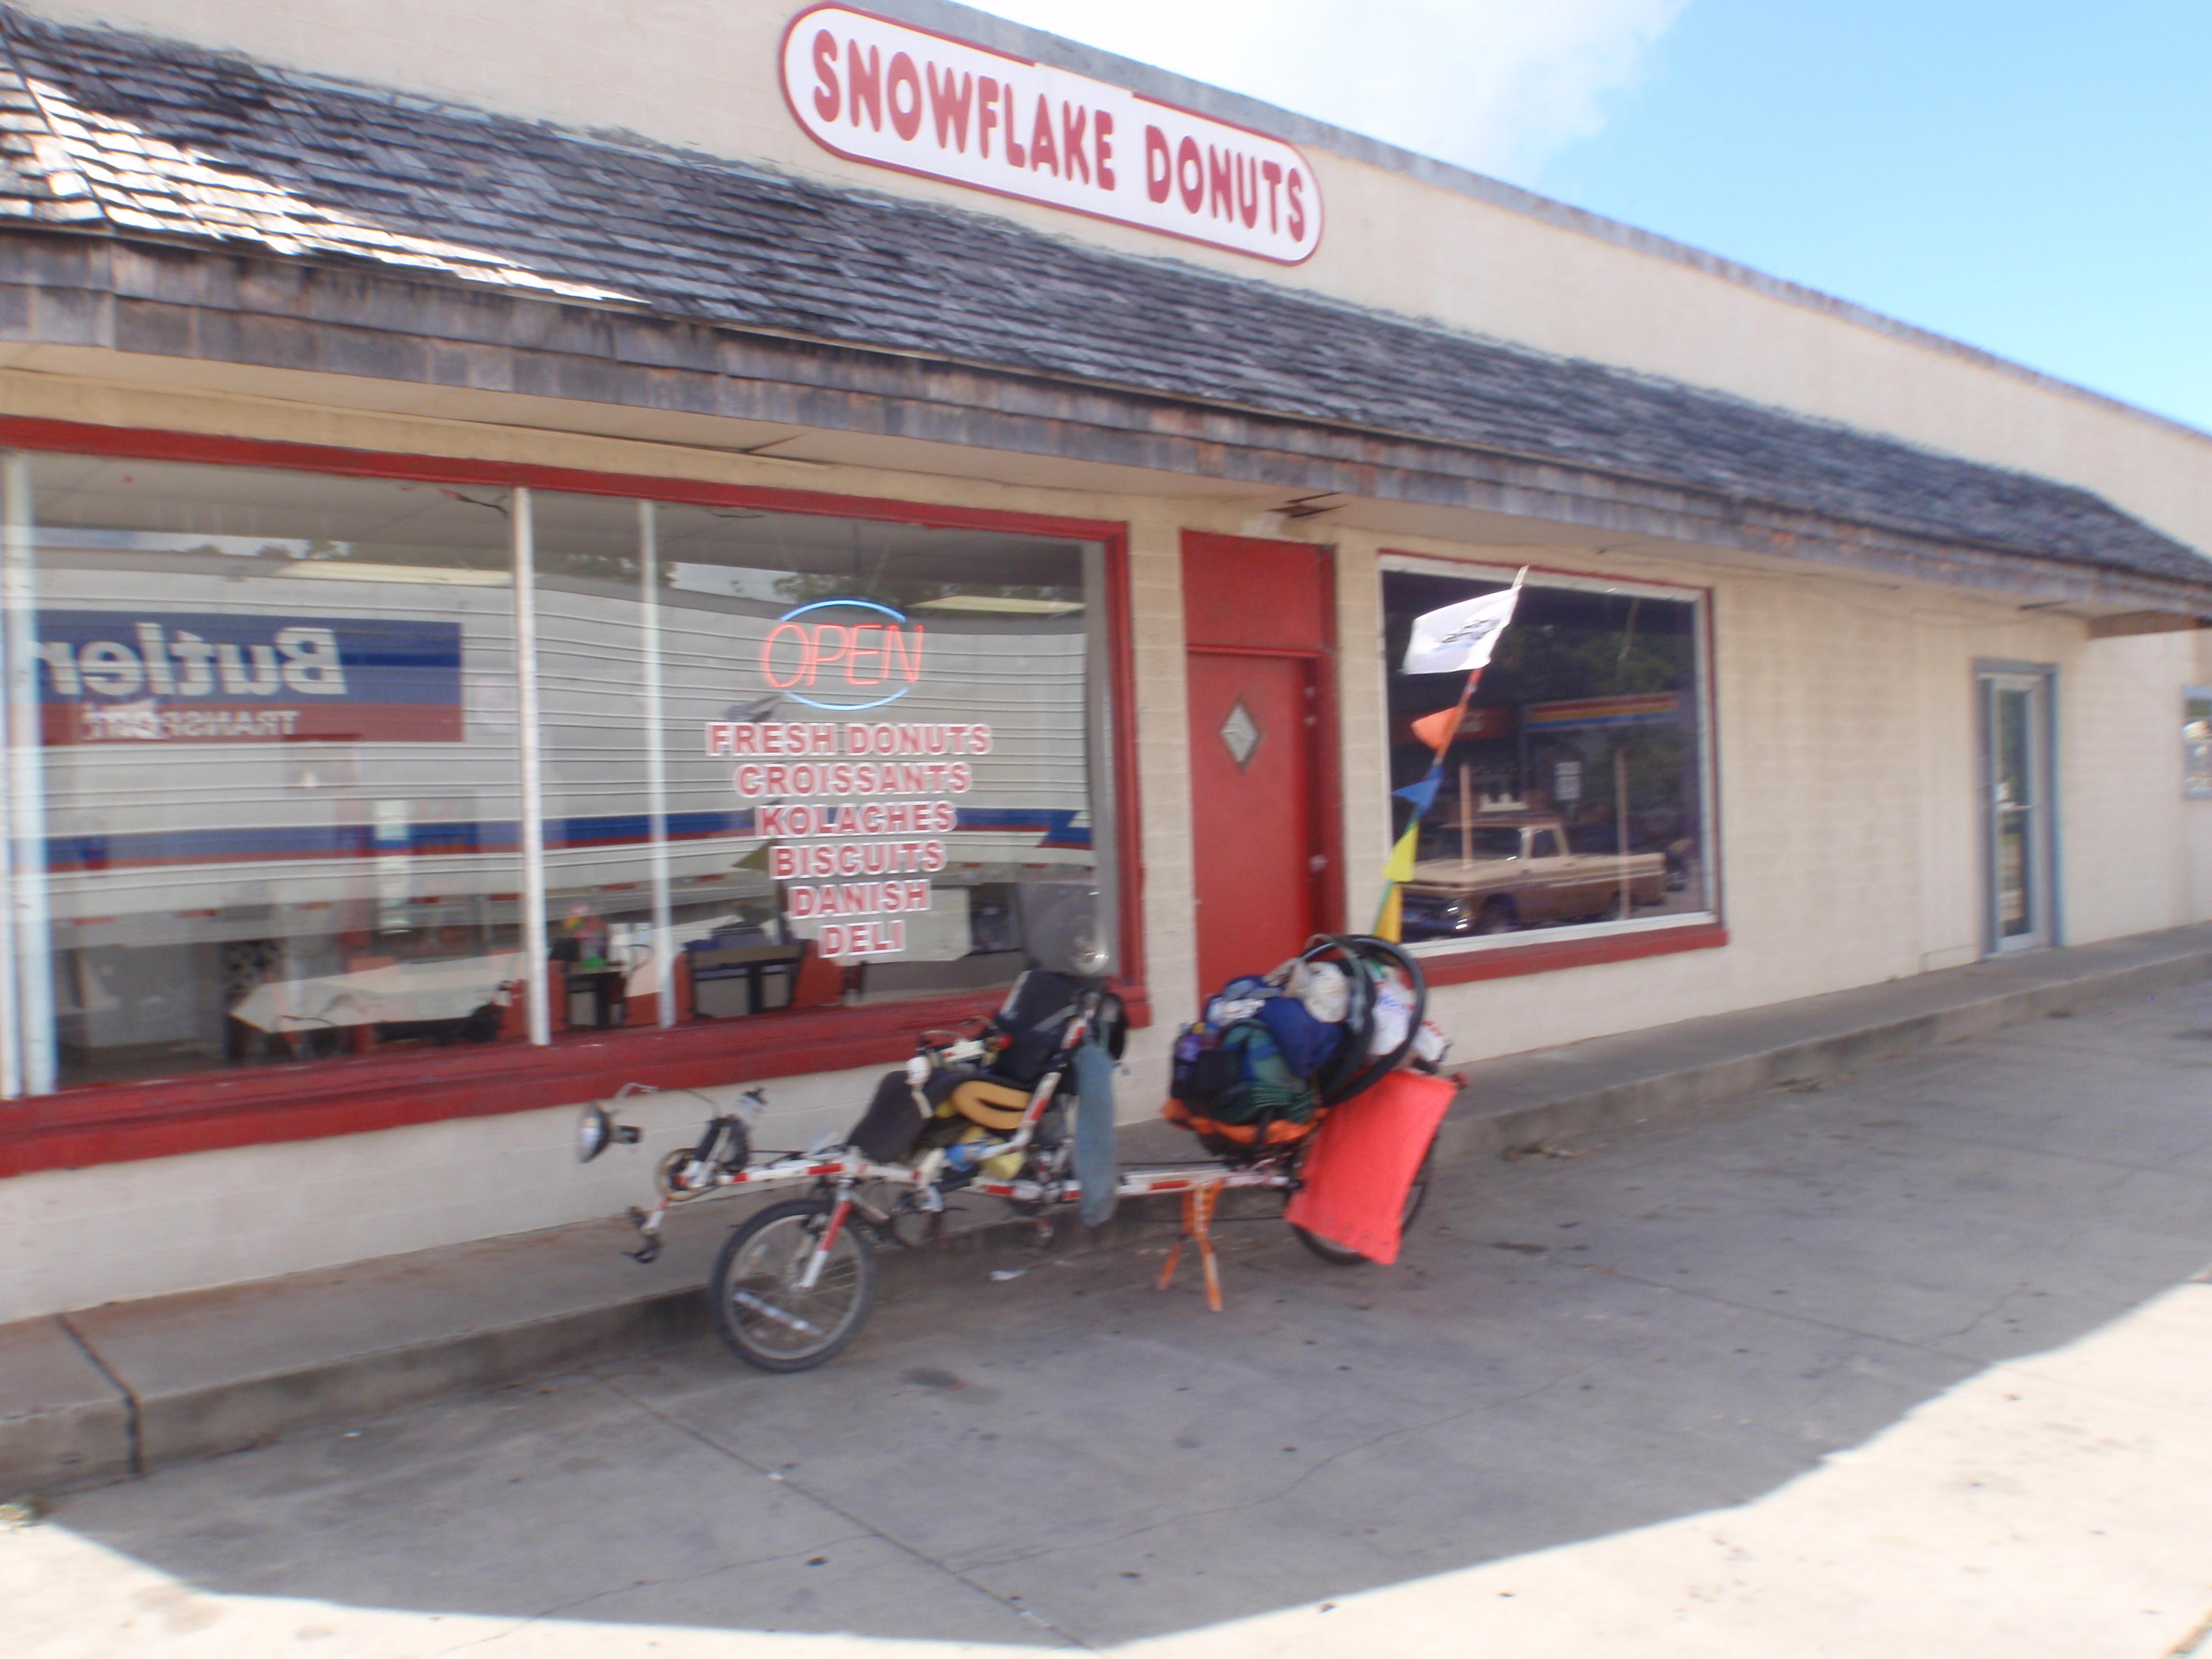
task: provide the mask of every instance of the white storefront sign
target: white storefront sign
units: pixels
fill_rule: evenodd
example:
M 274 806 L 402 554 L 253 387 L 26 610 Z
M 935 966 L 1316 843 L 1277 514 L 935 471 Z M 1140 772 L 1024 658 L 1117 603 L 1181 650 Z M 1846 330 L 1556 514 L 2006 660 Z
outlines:
M 1272 137 L 1155 101 L 1114 86 L 839 6 L 813 6 L 793 18 L 782 45 L 781 85 L 794 118 L 819 144 L 844 158 L 1010 196 L 1289 264 L 1304 261 L 1317 249 L 1322 228 L 1322 196 L 1311 167 L 1296 149 Z

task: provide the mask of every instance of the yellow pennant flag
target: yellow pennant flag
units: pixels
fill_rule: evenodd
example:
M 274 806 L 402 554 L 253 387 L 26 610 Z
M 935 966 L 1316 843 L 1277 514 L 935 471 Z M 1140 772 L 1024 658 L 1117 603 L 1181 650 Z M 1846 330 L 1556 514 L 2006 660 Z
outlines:
M 1416 817 L 1396 844 L 1384 868 L 1385 892 L 1374 931 L 1375 936 L 1394 943 L 1401 941 L 1402 916 L 1401 884 L 1413 879 L 1420 822 Z
M 1418 817 L 1407 829 L 1396 844 L 1382 873 L 1385 880 L 1394 884 L 1410 881 L 1414 876 L 1416 849 L 1419 829 Z
M 1376 937 L 1392 943 L 1401 943 L 1402 914 L 1402 902 L 1401 890 L 1395 884 L 1389 889 L 1374 931 Z

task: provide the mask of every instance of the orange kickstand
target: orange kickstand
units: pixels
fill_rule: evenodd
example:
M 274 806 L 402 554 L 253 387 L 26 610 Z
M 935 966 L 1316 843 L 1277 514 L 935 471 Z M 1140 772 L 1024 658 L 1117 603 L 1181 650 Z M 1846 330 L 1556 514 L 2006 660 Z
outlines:
M 1170 1249 L 1156 1288 L 1164 1291 L 1169 1288 L 1176 1274 L 1185 1242 L 1196 1242 L 1201 1261 L 1208 1305 L 1213 1312 L 1224 1310 L 1214 1243 L 1211 1231 L 1211 1221 L 1221 1189 L 1217 1184 L 1192 1188 L 1183 1198 L 1183 1232 Z

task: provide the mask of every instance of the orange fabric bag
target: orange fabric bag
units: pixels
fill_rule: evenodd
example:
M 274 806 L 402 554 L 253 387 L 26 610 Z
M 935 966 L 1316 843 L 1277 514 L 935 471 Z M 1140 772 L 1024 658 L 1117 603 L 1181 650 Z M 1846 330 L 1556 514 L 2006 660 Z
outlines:
M 1400 1249 L 1401 1217 L 1411 1182 L 1459 1085 L 1449 1079 L 1401 1070 L 1391 1073 L 1355 1098 L 1329 1110 L 1314 1136 L 1302 1169 L 1303 1187 L 1293 1196 L 1285 1212 L 1287 1221 L 1382 1264 L 1395 1263 Z

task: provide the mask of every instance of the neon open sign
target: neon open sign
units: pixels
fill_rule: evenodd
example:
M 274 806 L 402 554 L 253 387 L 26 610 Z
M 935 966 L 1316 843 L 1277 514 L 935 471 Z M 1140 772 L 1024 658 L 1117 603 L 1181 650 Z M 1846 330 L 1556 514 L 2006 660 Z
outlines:
M 860 599 L 832 599 L 800 605 L 780 617 L 761 647 L 761 671 L 769 685 L 795 701 L 816 708 L 848 711 L 880 708 L 906 696 L 921 678 L 926 629 L 891 607 Z

